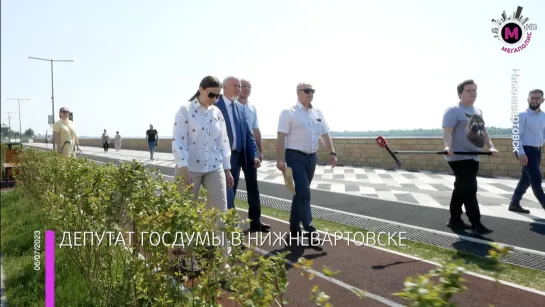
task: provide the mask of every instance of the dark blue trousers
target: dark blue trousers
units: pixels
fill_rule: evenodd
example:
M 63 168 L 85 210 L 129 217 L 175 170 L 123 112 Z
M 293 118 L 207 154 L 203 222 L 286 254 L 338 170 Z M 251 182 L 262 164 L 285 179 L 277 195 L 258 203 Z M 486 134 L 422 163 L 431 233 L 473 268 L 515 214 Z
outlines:
M 311 195 L 310 187 L 315 171 L 317 160 L 316 154 L 309 155 L 298 151 L 287 149 L 285 152 L 286 165 L 292 169 L 294 184 L 296 193 L 293 198 L 290 219 L 290 230 L 295 231 L 299 230 L 299 225 L 301 222 L 305 231 L 311 232 L 316 230 L 312 225 L 312 219 L 310 203 Z
M 518 184 L 511 199 L 511 204 L 518 204 L 529 187 L 531 186 L 534 194 L 539 203 L 545 208 L 545 194 L 542 187 L 542 175 L 540 170 L 541 156 L 541 152 L 540 148 L 527 146 L 523 146 L 526 155 L 528 159 L 527 165 L 522 167 L 522 173 Z
M 261 215 L 260 197 L 259 192 L 257 178 L 257 170 L 253 165 L 248 165 L 243 152 L 239 152 L 233 151 L 231 154 L 231 173 L 234 179 L 234 187 L 227 190 L 228 209 L 235 209 L 234 201 L 239 181 L 241 168 L 244 173 L 249 206 L 248 217 L 252 222 L 252 224 L 259 224 Z

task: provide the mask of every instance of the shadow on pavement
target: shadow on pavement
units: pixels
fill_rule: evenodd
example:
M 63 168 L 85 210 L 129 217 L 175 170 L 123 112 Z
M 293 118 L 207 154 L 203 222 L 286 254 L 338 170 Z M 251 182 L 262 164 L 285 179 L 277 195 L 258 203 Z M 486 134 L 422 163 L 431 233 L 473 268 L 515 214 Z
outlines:
M 372 266 L 372 269 L 377 270 L 382 270 L 386 268 L 386 267 L 403 264 L 411 263 L 415 262 L 419 262 L 421 260 L 413 260 L 411 261 L 398 261 L 385 265 L 376 265 Z
M 543 235 L 545 235 L 545 226 L 544 224 L 532 223 L 531 222 L 531 226 L 530 230 L 536 233 Z M 545 223 L 545 220 L 543 220 L 544 221 Z
M 502 270 L 502 267 L 499 262 L 496 261 L 489 258 L 487 258 L 490 247 L 486 247 L 481 245 L 481 247 L 476 250 L 472 250 L 472 254 L 462 250 L 457 250 L 456 254 L 451 258 L 456 262 L 464 264 L 464 265 L 471 264 L 477 265 L 480 268 L 492 272 L 497 272 Z
M 291 244 L 278 249 L 272 250 L 263 256 L 266 257 L 282 253 L 288 251 L 289 253 L 285 258 L 293 263 L 297 263 L 300 257 L 310 260 L 325 256 L 328 254 L 323 251 L 319 252 L 321 253 L 309 254 L 304 255 L 306 249 L 312 249 L 312 248 L 299 245 L 295 244 Z M 286 269 L 289 270 L 293 266 L 287 262 Z

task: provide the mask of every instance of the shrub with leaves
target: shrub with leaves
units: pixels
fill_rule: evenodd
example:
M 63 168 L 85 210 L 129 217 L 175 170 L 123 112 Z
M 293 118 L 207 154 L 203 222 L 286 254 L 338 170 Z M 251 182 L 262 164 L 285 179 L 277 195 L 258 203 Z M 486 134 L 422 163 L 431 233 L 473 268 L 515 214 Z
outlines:
M 95 306 L 217 306 L 228 299 L 235 301 L 239 306 L 283 306 L 287 303 L 284 294 L 288 286 L 285 254 L 263 256 L 252 250 L 234 246 L 230 256 L 226 257 L 220 247 L 188 240 L 193 233 L 199 235 L 226 233 L 228 238 L 241 230 L 236 227 L 237 215 L 232 209 L 225 213 L 205 208 L 202 197 L 194 201 L 190 189 L 181 194 L 176 183 L 167 181 L 157 172 L 146 168 L 139 162 L 100 165 L 87 159 L 66 158 L 52 152 L 26 148 L 20 155 L 21 171 L 18 179 L 38 210 L 53 224 L 57 235 L 57 243 L 72 244 L 58 247 L 67 249 L 74 265 L 80 270 L 95 300 Z M 188 260 L 195 260 L 200 270 L 198 275 L 187 269 Z M 74 237 L 64 237 L 64 232 L 73 234 L 79 232 L 84 234 L 77 245 Z M 315 301 L 321 304 L 326 294 L 320 293 Z M 157 236 L 151 237 L 152 232 L 161 235 L 160 243 Z M 219 228 L 218 221 L 224 222 L 225 227 Z
M 430 271 L 429 273 L 415 277 L 408 277 L 404 283 L 404 288 L 402 292 L 394 293 L 394 295 L 398 296 L 410 301 L 410 306 L 455 306 L 450 302 L 455 293 L 456 294 L 464 291 L 468 288 L 462 284 L 465 280 L 461 277 L 465 270 L 463 267 L 459 267 L 454 263 L 447 263 Z

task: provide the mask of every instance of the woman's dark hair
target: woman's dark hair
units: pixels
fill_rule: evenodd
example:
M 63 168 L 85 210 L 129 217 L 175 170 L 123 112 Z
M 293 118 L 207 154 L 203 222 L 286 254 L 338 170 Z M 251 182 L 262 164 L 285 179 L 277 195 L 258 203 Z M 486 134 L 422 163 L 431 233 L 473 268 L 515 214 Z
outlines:
M 222 88 L 222 85 L 218 78 L 217 78 L 213 76 L 206 76 L 206 77 L 202 79 L 199 86 L 204 89 L 217 87 Z M 188 100 L 191 101 L 193 100 L 200 95 L 200 93 L 198 89 L 197 92 Z

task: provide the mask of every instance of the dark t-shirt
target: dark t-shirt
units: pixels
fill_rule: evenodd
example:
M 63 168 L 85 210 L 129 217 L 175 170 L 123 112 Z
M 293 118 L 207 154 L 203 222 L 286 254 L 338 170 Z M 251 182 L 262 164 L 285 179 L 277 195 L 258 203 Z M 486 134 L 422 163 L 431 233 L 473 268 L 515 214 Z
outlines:
M 158 133 L 156 129 L 148 129 L 146 132 L 147 137 L 148 141 L 148 142 L 152 142 L 156 141 L 156 137 Z

